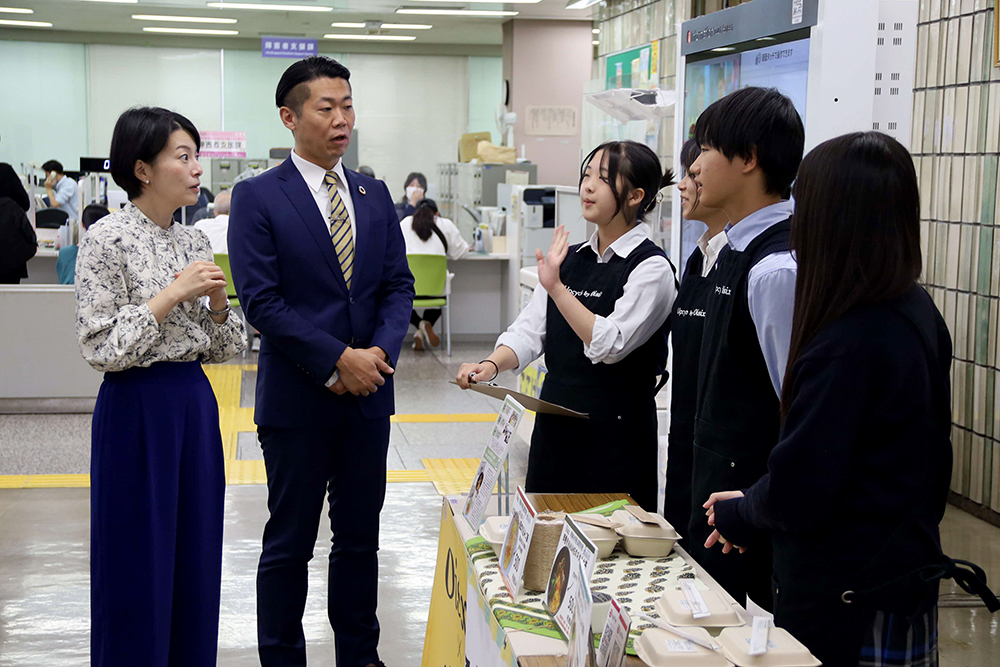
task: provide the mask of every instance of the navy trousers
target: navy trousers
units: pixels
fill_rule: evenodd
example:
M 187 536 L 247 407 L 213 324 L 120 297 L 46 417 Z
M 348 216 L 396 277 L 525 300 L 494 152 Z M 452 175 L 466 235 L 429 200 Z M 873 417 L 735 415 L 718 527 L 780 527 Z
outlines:
M 386 460 L 389 437 L 389 418 L 364 419 L 353 396 L 343 396 L 343 409 L 331 414 L 329 423 L 320 428 L 258 428 L 267 473 L 269 518 L 265 527 L 257 580 L 257 606 L 259 655 L 262 667 L 306 665 L 305 639 L 302 624 L 307 592 L 308 563 L 312 558 L 325 495 L 329 495 L 329 516 L 333 534 L 328 581 L 328 617 L 334 632 L 337 667 L 361 667 L 378 663 L 379 625 L 376 614 L 377 601 L 379 516 L 385 498 Z
M 199 362 L 161 362 L 152 366 L 105 374 L 96 405 L 92 427 L 91 500 L 92 512 L 91 557 L 91 664 L 96 667 L 136 667 L 208 666 L 216 664 L 220 597 L 225 479 L 217 401 Z

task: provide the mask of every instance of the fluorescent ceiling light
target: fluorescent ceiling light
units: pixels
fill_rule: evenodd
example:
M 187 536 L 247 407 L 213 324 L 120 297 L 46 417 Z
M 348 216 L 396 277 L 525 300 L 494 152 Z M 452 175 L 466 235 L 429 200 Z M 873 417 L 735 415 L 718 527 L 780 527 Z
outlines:
M 81 0 L 79 1 L 92 2 L 99 2 L 115 4 L 137 4 L 139 0 Z
M 0 13 L 23 14 L 31 14 L 35 12 L 32 9 L 22 8 L 0 7 Z
M 238 35 L 239 31 L 233 30 L 201 29 L 181 28 L 154 27 L 144 27 L 143 31 L 147 32 L 171 34 L 198 35 Z
M 597 4 L 601 0 L 570 0 L 565 7 L 566 10 L 571 10 L 584 9 L 591 6 Z
M 326 34 L 323 38 L 334 40 L 349 40 L 372 41 L 412 41 L 416 39 L 415 36 L 393 35 L 375 35 L 359 34 L 355 35 L 349 34 Z
M 601 30 L 598 28 L 593 28 L 592 31 L 593 34 L 600 34 Z
M 13 20 L 0 20 L 0 25 L 20 27 L 52 27 L 54 24 L 47 22 L 14 20 Z
M 600 41 L 598 40 L 593 40 L 592 43 L 592 45 L 596 45 L 595 46 L 600 44 Z
M 412 0 L 416 2 L 441 3 L 484 4 L 537 4 L 542 0 L 498 0 L 471 0 Z
M 156 15 L 132 15 L 131 18 L 135 20 L 146 21 L 175 22 L 205 23 L 216 24 L 233 24 L 237 23 L 237 19 L 209 17 L 194 17 L 178 16 Z
M 716 52 L 726 52 L 735 51 L 735 47 L 719 47 L 711 49 L 711 51 Z
M 208 2 L 207 6 L 216 8 L 260 10 L 271 11 L 317 12 L 328 12 L 332 11 L 332 7 L 309 6 L 297 5 L 267 4 L 245 3 L 215 2 Z
M 410 24 L 380 23 L 375 20 L 372 24 L 374 29 L 407 30 L 423 30 L 430 29 L 434 26 L 427 24 Z M 349 29 L 364 29 L 370 26 L 366 23 L 337 22 L 333 22 L 330 27 Z
M 463 9 L 434 9 L 408 8 L 404 7 L 396 10 L 396 14 L 427 15 L 450 16 L 483 17 L 506 17 L 515 16 L 520 13 L 516 11 L 467 10 Z

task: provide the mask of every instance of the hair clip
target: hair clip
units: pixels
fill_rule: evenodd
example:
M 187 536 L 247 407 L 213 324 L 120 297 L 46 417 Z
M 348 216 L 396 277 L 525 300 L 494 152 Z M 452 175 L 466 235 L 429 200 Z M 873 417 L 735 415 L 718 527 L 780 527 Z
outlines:
M 646 208 L 644 212 L 648 212 L 652 210 L 654 206 L 662 202 L 664 198 L 664 195 L 662 191 L 660 191 L 649 204 Z

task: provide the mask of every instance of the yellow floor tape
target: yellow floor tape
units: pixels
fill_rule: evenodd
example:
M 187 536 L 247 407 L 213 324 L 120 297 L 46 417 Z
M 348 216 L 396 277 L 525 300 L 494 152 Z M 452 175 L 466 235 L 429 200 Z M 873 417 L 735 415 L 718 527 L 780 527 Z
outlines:
M 253 408 L 240 408 L 243 371 L 257 371 L 256 365 L 207 365 L 204 369 L 216 395 L 218 404 L 225 462 L 227 484 L 266 484 L 266 476 L 263 460 L 237 460 L 237 435 L 242 432 L 256 432 L 253 416 Z M 478 466 L 479 459 L 422 459 L 425 470 L 387 470 L 387 483 L 433 482 L 438 492 L 443 495 L 460 493 L 468 490 L 473 475 Z M 90 487 L 90 474 L 67 474 L 63 475 L 0 475 L 0 489 L 55 488 Z M 395 415 L 390 418 L 391 423 L 487 423 L 495 421 L 496 413 L 450 413 L 446 414 L 411 414 Z

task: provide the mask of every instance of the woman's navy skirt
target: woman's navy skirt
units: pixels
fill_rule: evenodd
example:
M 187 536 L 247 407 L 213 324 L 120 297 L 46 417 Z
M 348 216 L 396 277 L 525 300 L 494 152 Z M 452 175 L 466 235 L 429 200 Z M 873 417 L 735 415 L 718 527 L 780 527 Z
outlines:
M 215 665 L 217 653 L 225 479 L 217 400 L 199 362 L 189 362 L 161 362 L 148 367 L 105 373 L 93 417 L 91 480 L 92 530 L 91 538 L 92 664 L 96 667 L 125 666 Z

